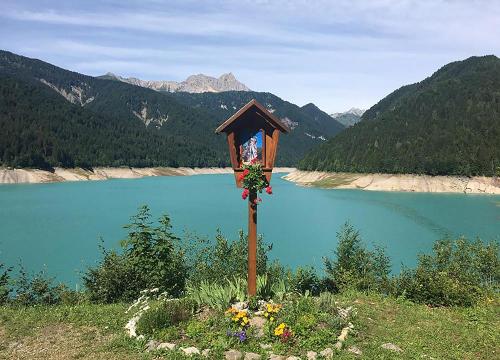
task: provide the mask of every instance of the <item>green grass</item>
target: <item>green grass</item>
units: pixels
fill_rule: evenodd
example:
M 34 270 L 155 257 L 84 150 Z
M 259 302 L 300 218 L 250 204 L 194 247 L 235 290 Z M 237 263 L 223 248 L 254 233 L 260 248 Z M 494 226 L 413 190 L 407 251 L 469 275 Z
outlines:
M 363 359 L 490 359 L 500 358 L 500 303 L 498 298 L 488 304 L 483 304 L 470 308 L 434 308 L 380 295 L 352 292 L 339 295 L 335 298 L 344 306 L 354 305 L 358 313 L 354 320 L 356 334 L 348 338 L 346 345 L 359 347 L 363 352 Z M 74 306 L 39 306 L 26 308 L 0 307 L 0 358 L 22 358 L 23 354 L 31 354 L 25 358 L 53 359 L 68 358 L 93 359 L 151 359 L 156 358 L 183 359 L 183 355 L 163 352 L 148 354 L 143 352 L 144 343 L 131 340 L 125 335 L 123 327 L 128 319 L 125 304 L 107 305 L 82 304 Z M 186 343 L 194 343 L 199 339 L 201 349 L 206 337 L 214 336 L 209 330 L 192 323 L 189 328 L 193 338 Z M 402 353 L 393 353 L 379 346 L 387 341 L 404 349 Z M 353 359 L 357 357 L 345 351 L 335 354 L 335 359 Z M 224 343 L 217 353 L 213 353 L 212 358 L 217 359 L 223 351 Z
M 322 188 L 334 188 L 339 186 L 346 185 L 351 183 L 359 177 L 359 175 L 348 173 L 335 173 L 324 178 L 320 180 L 312 182 L 307 185 Z
M 8 335 L 16 337 L 28 336 L 33 334 L 38 328 L 57 323 L 71 324 L 77 326 L 93 326 L 111 332 L 117 332 L 122 330 L 127 320 L 128 315 L 124 313 L 129 305 L 121 304 L 104 305 L 90 304 L 83 304 L 71 306 L 67 305 L 19 307 L 12 307 L 8 306 L 0 307 L 0 325 L 5 327 Z
M 358 319 L 356 323 L 359 331 L 356 338 L 350 338 L 347 343 L 359 347 L 367 358 L 386 359 L 421 359 L 425 358 L 444 359 L 491 359 L 500 358 L 500 305 L 497 301 L 488 305 L 481 305 L 470 308 L 431 308 L 425 305 L 419 305 L 406 301 L 383 297 L 379 295 L 363 295 L 355 293 L 341 296 L 342 300 L 347 303 L 353 303 L 358 311 Z M 403 353 L 399 354 L 390 353 L 379 345 L 388 342 L 398 345 L 403 349 Z M 349 356 L 344 356 L 340 358 L 349 358 Z

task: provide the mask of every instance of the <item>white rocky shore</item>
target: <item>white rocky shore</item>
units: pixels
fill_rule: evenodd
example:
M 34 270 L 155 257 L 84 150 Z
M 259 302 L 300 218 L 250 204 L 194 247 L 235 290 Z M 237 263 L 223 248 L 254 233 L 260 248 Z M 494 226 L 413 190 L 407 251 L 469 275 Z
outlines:
M 106 168 L 102 167 L 89 170 L 78 168 L 69 169 L 59 168 L 55 168 L 54 172 L 35 169 L 14 169 L 0 168 L 0 184 L 40 183 L 44 183 L 70 181 L 79 181 L 117 179 L 127 179 L 140 178 L 150 176 L 183 176 L 213 174 L 225 174 L 234 172 L 231 168 L 189 168 L 185 167 L 173 168 L 166 167 L 146 168 Z M 291 172 L 295 170 L 294 168 L 274 168 L 273 173 L 286 172 Z
M 357 189 L 381 191 L 424 192 L 449 193 L 486 194 L 500 194 L 500 178 L 491 177 L 439 176 L 420 175 L 410 174 L 369 174 L 339 173 L 298 171 L 294 171 L 283 177 L 284 179 L 298 184 L 304 186 L 313 186 L 326 188 Z
M 484 194 L 500 194 L 500 178 L 492 177 L 436 176 L 408 174 L 371 174 L 337 173 L 300 171 L 294 168 L 279 167 L 273 169 L 273 173 L 288 173 L 284 179 L 302 186 L 310 186 L 326 188 L 356 189 L 384 191 L 455 193 Z M 78 168 L 69 169 L 57 168 L 52 172 L 35 169 L 14 169 L 0 168 L 0 184 L 40 183 L 118 179 L 129 179 L 153 176 L 184 176 L 214 174 L 228 174 L 234 171 L 230 168 L 190 168 L 184 167 L 174 168 L 166 167 L 144 168 L 109 168 L 102 167 L 89 170 Z

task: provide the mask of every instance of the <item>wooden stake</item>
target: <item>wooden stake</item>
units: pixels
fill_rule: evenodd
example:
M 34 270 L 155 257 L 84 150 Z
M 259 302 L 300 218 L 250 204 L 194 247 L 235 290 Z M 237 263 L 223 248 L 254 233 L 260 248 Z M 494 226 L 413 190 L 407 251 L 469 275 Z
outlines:
M 253 192 L 249 194 L 248 213 L 248 279 L 247 281 L 248 285 L 248 293 L 249 297 L 256 296 L 256 263 L 257 241 L 257 204 L 254 202 L 257 198 L 257 194 Z

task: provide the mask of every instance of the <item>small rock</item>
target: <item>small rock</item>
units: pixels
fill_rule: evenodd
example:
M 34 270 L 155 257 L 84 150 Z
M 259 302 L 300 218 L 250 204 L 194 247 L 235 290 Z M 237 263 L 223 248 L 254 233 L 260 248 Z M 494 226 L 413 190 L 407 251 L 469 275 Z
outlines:
M 24 345 L 20 342 L 16 342 L 18 341 L 10 343 L 9 342 L 8 349 L 10 350 L 18 348 L 20 348 Z
M 232 307 L 236 309 L 242 311 L 240 310 L 244 310 L 248 308 L 248 303 L 246 302 L 238 302 L 232 305 Z
M 300 357 L 294 356 L 290 356 L 285 359 L 287 360 L 301 360 Z
M 320 355 L 324 357 L 326 359 L 332 359 L 333 357 L 334 352 L 331 348 L 327 348 L 320 352 Z
M 347 350 L 347 351 L 352 353 L 356 355 L 362 355 L 362 351 L 358 348 L 354 346 L 350 346 Z
M 424 354 L 420 357 L 424 358 L 428 358 L 432 360 L 434 360 L 436 359 L 428 355 Z
M 160 343 L 158 341 L 154 340 L 149 340 L 147 344 L 146 345 L 146 352 L 149 352 L 157 349 L 157 348 Z
M 248 351 L 245 355 L 244 360 L 259 360 L 261 359 L 261 355 L 255 353 L 249 352 Z
M 283 356 L 282 355 L 270 354 L 269 360 L 285 360 L 287 359 Z
M 171 350 L 175 349 L 176 345 L 177 344 L 173 343 L 163 342 L 165 343 L 160 343 L 157 347 L 158 350 Z
M 179 349 L 187 355 L 190 356 L 197 354 L 195 355 L 200 355 L 200 352 L 198 348 L 194 347 L 190 347 L 184 348 L 182 347 Z
M 403 350 L 398 346 L 394 344 L 390 343 L 385 343 L 381 345 L 381 347 L 387 350 L 393 351 L 396 352 L 402 352 Z
M 317 358 L 317 352 L 312 351 L 308 351 L 306 355 L 308 360 L 316 360 Z
M 341 341 L 337 341 L 335 345 L 334 346 L 336 350 L 341 350 L 342 348 L 343 343 Z
M 338 341 L 343 342 L 346 340 L 348 334 L 350 329 L 349 327 L 346 327 L 341 330 L 341 334 L 337 337 Z
M 202 352 L 202 356 L 203 356 L 207 358 L 209 357 L 210 353 L 211 350 L 209 349 L 204 349 Z
M 352 306 L 350 306 L 346 308 L 338 308 L 338 313 L 341 318 L 345 320 L 349 317 L 353 309 Z
M 262 349 L 267 350 L 271 349 L 272 347 L 273 346 L 269 344 L 265 344 L 261 343 L 260 346 Z
M 257 316 L 253 316 L 249 321 L 249 325 L 255 329 L 255 335 L 257 338 L 261 338 L 265 335 L 264 330 L 264 326 L 267 320 L 263 317 Z
M 231 350 L 224 352 L 225 358 L 227 360 L 239 360 L 243 358 L 243 354 L 239 351 L 232 349 Z

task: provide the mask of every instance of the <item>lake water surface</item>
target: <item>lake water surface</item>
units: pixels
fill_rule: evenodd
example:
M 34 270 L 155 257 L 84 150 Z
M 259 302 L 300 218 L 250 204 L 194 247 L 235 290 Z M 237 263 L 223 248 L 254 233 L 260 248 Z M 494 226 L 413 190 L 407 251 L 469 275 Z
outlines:
M 122 227 L 141 204 L 149 204 L 155 217 L 166 212 L 171 216 L 175 232 L 181 235 L 185 230 L 213 237 L 218 227 L 230 238 L 236 238 L 238 230 L 247 226 L 247 204 L 240 198 L 240 190 L 236 189 L 233 175 L 201 175 L 186 177 L 154 177 L 150 178 L 44 184 L 0 185 L 0 261 L 15 266 L 20 260 L 29 271 L 44 270 L 72 286 L 81 283 L 80 272 L 99 258 L 98 243 L 101 236 L 107 247 L 118 247 L 119 240 L 124 238 L 126 233 Z M 434 241 L 447 235 L 465 235 L 472 238 L 479 236 L 487 241 L 500 236 L 500 196 L 416 193 L 378 192 L 355 190 L 328 190 L 298 187 L 274 174 L 272 183 L 275 193 L 271 196 L 263 194 L 263 202 L 259 209 L 258 232 L 263 234 L 266 241 L 273 243 L 272 257 L 290 266 L 311 264 L 321 269 L 323 256 L 331 255 L 336 245 L 336 233 L 345 221 L 349 221 L 360 231 L 365 243 L 385 246 L 393 264 L 393 271 L 398 272 L 402 264 L 414 266 L 417 253 L 430 251 Z

